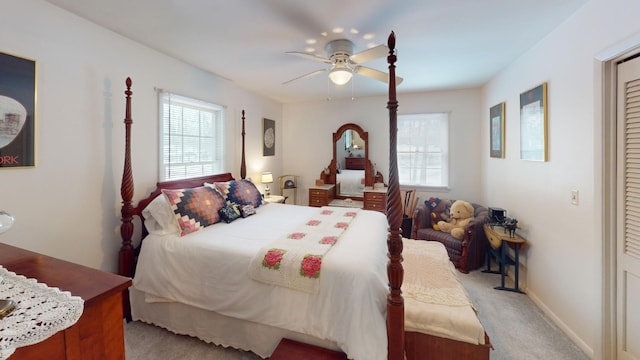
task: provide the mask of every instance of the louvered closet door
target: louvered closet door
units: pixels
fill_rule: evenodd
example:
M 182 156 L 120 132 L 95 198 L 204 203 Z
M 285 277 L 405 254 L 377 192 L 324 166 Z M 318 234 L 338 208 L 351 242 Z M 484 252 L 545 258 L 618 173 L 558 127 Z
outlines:
M 618 359 L 635 360 L 640 359 L 640 178 L 640 57 L 623 63 L 618 66 L 617 118 L 618 134 L 618 211 L 617 268 L 617 347 Z

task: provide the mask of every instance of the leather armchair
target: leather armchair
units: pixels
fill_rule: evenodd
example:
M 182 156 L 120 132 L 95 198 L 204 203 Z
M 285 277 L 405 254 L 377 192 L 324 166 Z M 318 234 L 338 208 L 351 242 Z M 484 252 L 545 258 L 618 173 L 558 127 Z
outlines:
M 488 243 L 483 227 L 488 217 L 488 212 L 487 208 L 481 205 L 473 203 L 474 211 L 474 217 L 465 229 L 463 239 L 457 239 L 449 234 L 444 232 L 433 229 L 431 225 L 431 211 L 424 203 L 420 203 L 416 208 L 413 214 L 413 221 L 411 238 L 420 240 L 437 241 L 445 245 L 450 259 L 459 271 L 467 273 L 480 267 L 485 263 L 485 259 Z

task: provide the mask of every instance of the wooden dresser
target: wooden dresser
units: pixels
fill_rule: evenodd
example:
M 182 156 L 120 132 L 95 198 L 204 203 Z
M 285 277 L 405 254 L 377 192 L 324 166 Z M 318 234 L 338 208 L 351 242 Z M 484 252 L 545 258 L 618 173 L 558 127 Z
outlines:
M 328 206 L 330 202 L 334 199 L 335 195 L 335 184 L 324 184 L 326 185 L 315 186 L 309 188 L 309 206 L 319 207 L 324 206 Z
M 45 359 L 49 360 L 66 359 L 98 360 L 125 359 L 123 316 L 123 293 L 131 284 L 131 279 L 102 271 L 0 243 L 0 263 L 8 270 L 64 291 L 68 291 L 73 295 L 81 297 L 84 301 L 84 308 L 82 316 L 74 325 L 37 344 L 18 348 L 10 359 Z
M 364 170 L 365 168 L 365 158 L 363 157 L 346 157 L 345 160 L 345 168 L 351 170 Z
M 373 210 L 381 212 L 386 214 L 387 194 L 387 188 L 385 187 L 381 189 L 373 189 L 373 187 L 365 187 L 364 192 L 364 203 L 363 208 L 366 210 Z

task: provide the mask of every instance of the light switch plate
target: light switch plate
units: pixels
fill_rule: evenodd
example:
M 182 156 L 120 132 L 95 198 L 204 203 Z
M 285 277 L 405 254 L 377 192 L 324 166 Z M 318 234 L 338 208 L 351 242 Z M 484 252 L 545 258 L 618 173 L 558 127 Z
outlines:
M 571 203 L 574 205 L 578 205 L 579 203 L 579 191 L 577 190 L 571 190 Z

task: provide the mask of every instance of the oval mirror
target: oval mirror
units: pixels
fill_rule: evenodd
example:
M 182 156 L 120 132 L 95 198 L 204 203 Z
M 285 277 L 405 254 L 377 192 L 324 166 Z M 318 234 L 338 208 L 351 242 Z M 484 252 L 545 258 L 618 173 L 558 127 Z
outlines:
M 355 124 L 350 123 L 341 126 L 333 135 L 333 163 L 336 169 L 331 169 L 331 177 L 335 176 L 330 183 L 336 183 L 336 193 L 335 197 L 339 199 L 350 198 L 360 200 L 363 198 L 365 186 L 370 186 L 372 182 L 372 177 L 367 170 L 369 168 L 368 153 L 368 133 L 364 131 L 361 127 Z

